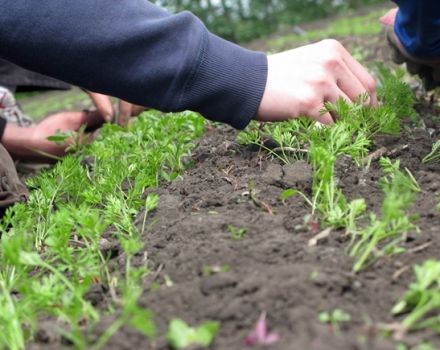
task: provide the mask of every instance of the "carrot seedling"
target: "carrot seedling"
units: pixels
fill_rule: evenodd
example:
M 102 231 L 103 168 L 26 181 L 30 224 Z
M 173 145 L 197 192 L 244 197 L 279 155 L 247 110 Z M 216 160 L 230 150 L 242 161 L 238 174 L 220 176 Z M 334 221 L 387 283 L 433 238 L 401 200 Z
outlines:
M 409 313 L 402 322 L 401 334 L 411 330 L 431 329 L 440 334 L 440 262 L 435 260 L 429 260 L 420 265 L 414 266 L 415 282 L 411 283 L 408 291 L 398 303 L 393 307 L 392 312 L 395 316 L 404 313 Z
M 370 214 L 370 224 L 358 232 L 353 228 L 351 233 L 353 237 L 354 244 L 350 250 L 350 256 L 357 258 L 353 270 L 358 272 L 381 256 L 394 254 L 404 252 L 403 248 L 397 246 L 404 239 L 404 235 L 412 230 L 417 230 L 417 227 L 413 224 L 414 218 L 407 215 L 406 211 L 413 203 L 420 188 L 415 179 L 407 168 L 404 172 L 400 170 L 400 161 L 393 163 L 387 158 L 382 158 L 380 162 L 386 175 L 381 179 L 380 183 L 385 196 L 382 204 L 381 217 L 379 218 L 373 213 Z
M 440 162 L 440 140 L 439 140 L 435 142 L 432 147 L 432 150 L 427 156 L 423 158 L 422 162 L 425 164 L 431 163 Z

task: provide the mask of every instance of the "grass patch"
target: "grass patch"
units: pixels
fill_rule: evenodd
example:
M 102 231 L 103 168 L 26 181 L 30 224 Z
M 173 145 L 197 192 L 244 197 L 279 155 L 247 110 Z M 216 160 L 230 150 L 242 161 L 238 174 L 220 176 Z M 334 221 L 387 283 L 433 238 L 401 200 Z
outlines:
M 325 39 L 331 37 L 337 38 L 347 36 L 357 36 L 376 35 L 380 33 L 382 29 L 379 19 L 384 13 L 383 9 L 379 10 L 376 10 L 364 16 L 350 17 L 349 15 L 339 19 L 330 22 L 326 27 L 316 30 L 306 32 L 302 35 L 294 34 L 290 34 L 273 39 L 268 41 L 268 45 L 271 50 L 278 51 L 288 46 L 305 44 L 314 41 Z

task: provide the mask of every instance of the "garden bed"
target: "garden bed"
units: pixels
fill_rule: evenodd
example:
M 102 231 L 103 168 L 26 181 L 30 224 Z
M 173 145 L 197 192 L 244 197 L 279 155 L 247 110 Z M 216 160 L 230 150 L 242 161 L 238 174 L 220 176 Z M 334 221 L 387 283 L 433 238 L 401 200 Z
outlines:
M 410 232 L 404 245 L 408 251 L 399 256 L 381 259 L 372 266 L 359 274 L 352 273 L 353 260 L 346 253 L 348 239 L 343 230 L 336 230 L 312 248 L 308 243 L 321 231 L 306 222 L 310 209 L 300 196 L 290 198 L 284 205 L 279 199 L 281 192 L 287 188 L 294 188 L 311 193 L 311 169 L 304 161 L 283 166 L 267 159 L 265 154 L 249 147 L 240 146 L 234 143 L 236 132 L 224 127 L 212 129 L 203 136 L 194 152 L 197 167 L 161 190 L 152 190 L 160 196 L 158 208 L 149 218 L 153 224 L 144 232 L 143 237 L 153 273 L 145 285 L 147 290 L 140 299 L 141 304 L 153 311 L 161 340 L 146 348 L 166 349 L 165 336 L 170 319 L 179 317 L 191 324 L 198 324 L 207 319 L 221 321 L 221 328 L 212 349 L 239 349 L 261 313 L 267 313 L 268 326 L 281 334 L 281 341 L 272 347 L 278 349 L 396 349 L 396 343 L 383 337 L 383 330 L 378 325 L 398 321 L 390 313 L 393 306 L 404 293 L 413 276 L 411 266 L 437 256 L 440 245 L 440 216 L 436 208 L 440 186 L 440 165 L 421 166 L 421 159 L 431 150 L 431 136 L 423 129 L 412 130 L 399 137 L 381 137 L 375 147 L 384 146 L 413 173 L 423 191 L 412 209 L 420 218 L 417 222 L 421 233 Z M 375 161 L 366 173 L 348 161 L 338 166 L 340 186 L 349 198 L 365 198 L 369 207 L 379 211 L 383 195 L 377 184 L 383 172 Z M 116 350 L 145 346 L 144 337 L 129 329 L 124 329 L 112 338 L 108 347 Z M 340 308 L 352 316 L 352 321 L 342 325 L 340 331 L 319 321 L 317 316 L 322 312 Z M 405 337 L 405 341 L 414 345 L 424 340 L 432 341 L 436 348 L 440 347 L 440 339 L 434 334 L 424 332 Z M 273 210 L 273 215 L 249 198 L 250 182 L 255 182 L 255 196 Z M 229 225 L 247 232 L 242 240 L 234 240 Z M 154 279 L 161 286 L 150 291 Z M 225 272 L 210 273 L 208 266 L 213 270 L 229 270 Z M 172 281 L 172 286 L 165 286 L 165 280 Z

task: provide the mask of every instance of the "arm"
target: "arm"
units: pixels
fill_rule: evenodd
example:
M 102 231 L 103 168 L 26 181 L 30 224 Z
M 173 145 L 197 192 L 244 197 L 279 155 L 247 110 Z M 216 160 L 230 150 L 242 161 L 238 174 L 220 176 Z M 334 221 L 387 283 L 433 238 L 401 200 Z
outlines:
M 256 113 L 265 86 L 267 71 L 267 59 L 264 54 L 248 51 L 211 34 L 195 16 L 185 13 L 173 16 L 145 0 L 132 0 L 123 2 L 114 0 L 40 0 L 38 4 L 24 0 L 11 1 L 1 0 L 0 25 L 2 32 L 0 39 L 0 56 L 29 69 L 49 75 L 96 92 L 119 97 L 135 104 L 150 106 L 165 111 L 194 110 L 203 114 L 208 118 L 229 123 L 236 127 L 244 127 Z
M 372 94 L 371 103 L 375 102 L 373 78 L 335 41 L 327 41 L 277 55 L 268 58 L 264 54 L 250 51 L 228 42 L 210 33 L 196 17 L 186 12 L 173 16 L 144 0 L 132 0 L 124 2 L 113 0 L 40 0 L 37 5 L 27 0 L 0 0 L 1 9 L 0 16 L 0 56 L 28 68 L 94 91 L 118 97 L 135 104 L 157 108 L 164 111 L 194 110 L 213 120 L 228 123 L 237 128 L 244 128 L 252 118 L 267 121 L 293 118 L 304 114 L 328 124 L 332 119 L 330 115 L 321 116 L 319 112 L 325 101 L 335 102 L 339 95 L 349 100 L 367 91 Z

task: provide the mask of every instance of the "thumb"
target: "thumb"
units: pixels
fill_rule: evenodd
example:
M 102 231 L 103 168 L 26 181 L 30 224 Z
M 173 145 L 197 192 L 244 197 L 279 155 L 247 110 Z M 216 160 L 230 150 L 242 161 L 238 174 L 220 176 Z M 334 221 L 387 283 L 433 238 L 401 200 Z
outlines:
M 396 8 L 389 11 L 383 16 L 380 19 L 380 21 L 383 25 L 388 26 L 394 26 L 395 18 L 397 14 L 398 10 L 398 8 Z

